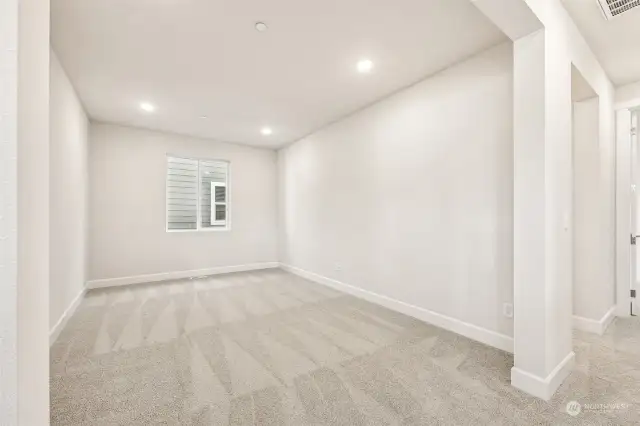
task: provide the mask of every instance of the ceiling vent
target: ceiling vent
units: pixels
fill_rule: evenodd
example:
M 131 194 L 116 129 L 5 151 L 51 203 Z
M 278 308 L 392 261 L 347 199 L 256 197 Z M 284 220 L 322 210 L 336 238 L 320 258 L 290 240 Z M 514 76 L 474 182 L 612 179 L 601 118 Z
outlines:
M 640 0 L 598 0 L 598 2 L 606 19 L 610 20 L 630 10 L 640 6 Z

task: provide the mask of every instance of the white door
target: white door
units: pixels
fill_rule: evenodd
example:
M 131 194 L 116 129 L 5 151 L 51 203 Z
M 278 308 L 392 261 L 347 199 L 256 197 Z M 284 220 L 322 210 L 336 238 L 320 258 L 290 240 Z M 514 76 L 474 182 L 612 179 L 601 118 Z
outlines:
M 637 127 L 637 111 L 632 113 L 631 146 L 631 187 L 630 210 L 631 237 L 630 254 L 630 277 L 631 303 L 630 307 L 632 315 L 637 315 L 639 310 L 636 304 L 635 293 L 637 285 L 637 273 L 640 268 L 640 252 L 637 248 L 637 243 L 640 243 L 640 238 L 638 238 L 640 227 L 639 225 L 640 221 L 638 207 L 638 198 L 640 195 L 640 174 L 639 170 L 640 160 L 640 150 L 638 146 Z

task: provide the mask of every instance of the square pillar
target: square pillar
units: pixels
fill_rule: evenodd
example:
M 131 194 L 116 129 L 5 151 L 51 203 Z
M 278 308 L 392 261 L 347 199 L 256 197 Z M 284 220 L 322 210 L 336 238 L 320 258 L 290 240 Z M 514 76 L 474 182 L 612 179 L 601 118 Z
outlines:
M 17 52 L 18 14 L 18 0 L 5 0 L 0 3 L 0 424 L 16 425 L 18 421 L 17 408 L 17 394 L 18 390 L 17 369 L 17 274 L 16 268 L 17 246 L 16 222 L 17 218 L 17 175 L 17 93 L 18 75 Z
M 524 391 L 547 401 L 572 369 L 575 355 L 572 350 L 572 219 L 571 84 L 571 69 L 562 48 L 552 42 L 548 31 L 543 29 L 514 41 L 514 366 L 512 370 L 512 385 Z
M 18 69 L 17 90 L 17 343 L 17 381 L 18 389 L 17 402 L 18 426 L 49 425 L 49 199 L 49 58 L 50 46 L 49 41 L 50 9 L 49 0 L 21 0 L 19 4 L 17 48 Z

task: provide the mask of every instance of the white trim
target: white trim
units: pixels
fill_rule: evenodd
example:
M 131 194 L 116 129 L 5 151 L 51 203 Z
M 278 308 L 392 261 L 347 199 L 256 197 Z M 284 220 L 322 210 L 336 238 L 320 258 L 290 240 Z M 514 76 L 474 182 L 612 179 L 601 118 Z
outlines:
M 224 231 L 231 231 L 231 196 L 230 191 L 231 187 L 230 178 L 231 161 L 227 160 L 198 158 L 171 154 L 167 152 L 165 155 L 165 233 L 172 233 L 193 232 Z M 197 164 L 196 222 L 196 229 L 169 229 L 168 197 L 169 191 L 169 159 L 178 159 L 195 161 Z M 201 202 L 201 186 L 202 182 L 201 167 L 201 162 L 214 162 L 226 164 L 225 175 L 225 182 L 221 184 L 227 187 L 225 204 L 226 206 L 226 218 L 224 227 L 202 227 Z
M 266 262 L 264 263 L 259 263 L 209 268 L 194 270 L 168 272 L 152 274 L 125 277 L 104 279 L 91 280 L 87 282 L 87 288 L 91 289 L 127 285 L 154 282 L 186 278 L 197 276 L 203 276 L 263 269 L 276 268 L 279 266 L 278 262 Z
M 211 200 L 210 217 L 210 221 L 211 225 L 222 225 L 226 226 L 228 214 L 228 204 L 227 202 L 228 194 L 226 182 L 215 182 L 210 182 L 211 192 Z M 217 202 L 215 199 L 217 194 L 215 190 L 219 187 L 225 188 L 225 193 L 224 202 Z M 217 208 L 218 205 L 223 205 L 225 209 L 225 220 L 216 220 Z
M 580 330 L 593 333 L 600 335 L 603 335 L 607 328 L 611 323 L 615 317 L 617 307 L 613 305 L 607 312 L 600 320 L 596 320 L 573 315 L 573 324 L 574 328 Z
M 50 346 L 53 345 L 66 325 L 69 319 L 75 312 L 82 301 L 87 290 L 87 288 L 83 287 L 79 294 L 75 298 L 59 319 L 55 325 L 51 329 L 49 334 Z
M 172 230 L 167 229 L 166 232 L 169 233 L 191 233 L 198 232 L 196 233 L 217 232 L 227 232 L 232 230 L 227 226 L 225 227 L 215 227 L 196 229 L 170 229 Z
M 630 147 L 631 112 L 627 109 L 621 109 L 616 112 L 616 142 L 615 146 L 616 156 L 616 192 L 615 196 L 616 210 L 616 247 L 615 251 L 616 273 L 616 315 L 622 317 L 630 317 L 630 293 L 631 283 L 630 270 L 631 266 L 630 251 L 630 245 L 631 225 L 630 221 L 631 201 Z
M 544 379 L 515 367 L 511 368 L 511 385 L 529 394 L 547 401 L 550 399 L 558 388 L 571 372 L 575 363 L 575 353 L 572 351 L 560 362 L 548 376 Z
M 616 317 L 616 308 L 614 305 L 603 317 L 600 321 L 601 321 L 601 327 L 602 333 L 600 334 L 603 334 L 615 319 Z
M 415 318 L 461 335 L 507 352 L 513 352 L 513 338 L 478 326 L 419 307 L 353 286 L 295 267 L 281 263 L 280 267 L 284 270 L 315 282 L 368 301 Z

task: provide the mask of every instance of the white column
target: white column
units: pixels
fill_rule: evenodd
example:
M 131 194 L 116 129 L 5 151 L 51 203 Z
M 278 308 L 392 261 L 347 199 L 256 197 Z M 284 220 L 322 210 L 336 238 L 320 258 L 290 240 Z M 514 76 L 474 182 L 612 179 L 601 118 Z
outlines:
M 5 0 L 0 3 L 0 370 L 0 424 L 17 425 L 17 312 L 16 308 L 17 292 L 16 261 L 17 252 L 16 233 L 16 193 L 17 181 L 16 177 L 17 117 L 17 83 L 18 69 L 17 64 L 18 0 Z
M 18 251 L 17 260 L 17 328 L 18 424 L 26 426 L 49 425 L 49 329 L 48 325 L 49 295 L 49 51 L 49 0 L 21 0 L 18 18 L 18 87 L 17 96 L 18 106 L 17 137 L 18 141 L 17 236 Z
M 599 143 L 600 181 L 597 191 L 601 207 L 589 227 L 603 244 L 597 267 L 604 279 L 598 286 L 603 293 L 612 292 L 613 257 L 613 199 L 611 195 L 613 162 L 609 112 L 612 107 L 613 87 L 599 63 L 559 0 L 470 0 L 514 42 L 514 340 L 514 367 L 512 371 L 512 385 L 547 400 L 570 371 L 574 358 L 572 347 L 572 167 L 571 64 L 579 69 L 600 98 L 600 139 Z M 622 241 L 620 229 L 617 240 Z M 623 265 L 618 265 L 619 275 Z
M 514 42 L 514 356 L 516 365 L 521 365 L 529 372 L 539 376 L 545 372 L 546 345 L 544 339 L 546 332 L 546 314 L 543 308 L 545 301 L 546 264 L 545 247 L 546 234 L 545 151 L 545 108 L 544 29 Z M 519 350 L 526 340 L 534 343 L 526 351 Z M 539 308 L 529 312 L 527 305 Z
M 541 30 L 514 41 L 514 365 L 512 372 L 512 385 L 542 399 L 549 399 L 571 370 L 574 358 L 572 350 L 572 306 L 571 293 L 572 272 L 571 155 L 571 76 L 569 62 L 566 67 L 560 48 L 555 46 L 548 30 Z

